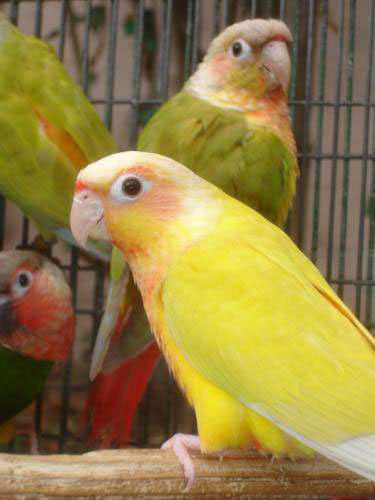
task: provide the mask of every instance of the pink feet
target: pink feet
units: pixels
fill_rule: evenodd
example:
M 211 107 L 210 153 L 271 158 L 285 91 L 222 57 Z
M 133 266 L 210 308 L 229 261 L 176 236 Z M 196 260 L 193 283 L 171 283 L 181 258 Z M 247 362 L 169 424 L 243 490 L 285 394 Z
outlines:
M 173 450 L 181 465 L 183 466 L 185 478 L 187 479 L 187 485 L 183 491 L 186 492 L 190 490 L 193 484 L 195 475 L 194 470 L 194 466 L 192 461 L 189 455 L 188 450 L 200 450 L 200 440 L 198 436 L 191 435 L 178 433 L 173 436 L 167 441 L 162 445 L 161 449 L 169 449 Z

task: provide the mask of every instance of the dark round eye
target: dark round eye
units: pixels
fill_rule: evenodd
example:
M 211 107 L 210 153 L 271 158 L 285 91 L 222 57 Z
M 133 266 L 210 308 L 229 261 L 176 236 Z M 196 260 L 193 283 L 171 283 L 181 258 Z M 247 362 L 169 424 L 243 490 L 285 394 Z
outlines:
M 142 185 L 139 179 L 135 177 L 130 177 L 126 179 L 125 179 L 122 184 L 122 192 L 128 196 L 134 197 L 138 195 L 141 191 L 142 189 Z
M 237 41 L 232 46 L 232 52 L 233 56 L 237 57 L 241 55 L 242 51 L 242 45 L 241 43 Z
M 20 298 L 26 294 L 32 285 L 33 281 L 33 275 L 31 271 L 25 270 L 21 270 L 15 275 L 14 281 L 12 285 L 13 295 L 16 298 Z
M 30 283 L 30 279 L 27 273 L 20 273 L 17 277 L 17 283 L 20 287 L 24 288 L 28 287 Z
M 234 41 L 232 45 L 230 46 L 229 51 L 230 56 L 238 60 L 250 60 L 252 57 L 252 50 L 250 46 L 246 41 L 242 39 L 237 39 L 239 40 Z

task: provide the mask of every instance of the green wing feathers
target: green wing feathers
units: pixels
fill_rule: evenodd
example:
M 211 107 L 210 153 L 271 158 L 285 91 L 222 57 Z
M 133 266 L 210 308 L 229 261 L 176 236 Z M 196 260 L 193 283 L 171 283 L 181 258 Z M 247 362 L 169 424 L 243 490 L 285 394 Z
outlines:
M 0 16 L 0 132 L 2 139 L 0 146 L 0 192 L 14 202 L 41 227 L 52 232 L 59 227 L 69 227 L 69 215 L 75 180 L 78 171 L 89 163 L 116 151 L 113 140 L 94 109 L 80 88 L 68 75 L 52 47 L 34 37 L 24 35 Z
M 274 223 L 281 224 L 285 221 L 295 193 L 295 186 L 298 170 L 294 148 L 290 146 L 290 141 L 286 140 L 273 130 L 256 120 L 249 121 L 244 113 L 215 107 L 205 101 L 195 98 L 184 90 L 167 101 L 148 123 L 141 135 L 137 150 L 159 153 L 179 161 L 199 175 L 222 189 L 228 194 L 251 206 Z
M 0 373 L 1 377 L 0 390 L 0 401 L 2 402 L 0 410 L 0 424 L 2 424 L 16 415 L 33 401 L 42 389 L 45 382 L 52 368 L 53 363 L 49 361 L 39 361 L 25 357 L 15 352 L 0 346 Z

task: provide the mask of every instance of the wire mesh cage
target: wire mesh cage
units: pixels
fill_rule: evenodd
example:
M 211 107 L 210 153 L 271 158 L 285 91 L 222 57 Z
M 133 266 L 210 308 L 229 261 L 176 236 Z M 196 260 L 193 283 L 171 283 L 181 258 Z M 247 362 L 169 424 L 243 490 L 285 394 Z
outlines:
M 146 122 L 167 98 L 177 92 L 202 58 L 210 40 L 228 24 L 251 17 L 278 18 L 285 20 L 293 34 L 292 55 L 292 77 L 289 100 L 301 171 L 296 202 L 288 224 L 288 230 L 295 241 L 316 264 L 345 301 L 370 329 L 374 331 L 374 274 L 375 218 L 370 217 L 367 207 L 375 189 L 375 87 L 374 83 L 375 21 L 375 0 L 337 0 L 177 0 L 97 0 L 4 0 L 0 5 L 5 14 L 26 33 L 38 36 L 52 44 L 72 76 L 81 84 L 115 138 L 120 150 L 134 149 L 138 133 Z M 106 269 L 101 263 L 88 260 L 77 250 L 58 242 L 52 251 L 66 273 L 73 291 L 77 317 L 77 338 L 72 356 L 66 367 L 56 370 L 49 380 L 41 397 L 21 418 L 26 422 L 34 419 L 41 452 L 81 452 L 85 450 L 86 429 L 81 426 L 80 418 L 89 388 L 88 370 L 91 351 L 100 320 L 106 288 Z M 170 377 L 164 362 L 159 365 L 139 408 L 130 445 L 157 447 L 175 431 L 195 431 L 194 415 Z M 36 231 L 13 203 L 0 199 L 0 244 L 3 249 L 11 249 L 20 244 L 26 245 L 36 236 Z M 25 450 L 25 443 L 16 439 L 9 448 L 16 451 Z

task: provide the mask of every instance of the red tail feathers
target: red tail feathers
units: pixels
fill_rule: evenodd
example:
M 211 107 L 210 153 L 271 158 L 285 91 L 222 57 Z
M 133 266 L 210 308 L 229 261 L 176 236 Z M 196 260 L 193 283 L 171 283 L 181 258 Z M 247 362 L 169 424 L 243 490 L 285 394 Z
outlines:
M 134 416 L 137 408 L 142 398 L 154 368 L 161 356 L 157 343 L 153 342 L 143 352 L 125 363 L 108 375 L 101 374 L 96 378 L 88 398 L 83 415 L 84 420 L 90 419 L 91 425 L 91 431 L 88 439 L 90 443 L 97 441 L 100 448 L 107 448 L 112 444 L 122 448 L 127 445 L 131 433 Z

